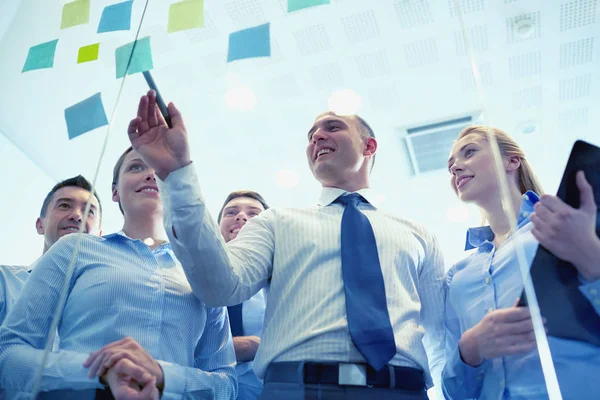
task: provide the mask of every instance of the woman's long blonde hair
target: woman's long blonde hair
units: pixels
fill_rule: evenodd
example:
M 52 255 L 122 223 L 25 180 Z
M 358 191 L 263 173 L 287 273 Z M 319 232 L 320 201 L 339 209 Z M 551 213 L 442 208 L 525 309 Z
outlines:
M 462 130 L 457 137 L 457 141 L 470 134 L 478 134 L 488 140 L 488 133 L 492 135 L 496 138 L 500 151 L 501 155 L 505 157 L 516 156 L 520 158 L 520 165 L 517 178 L 520 191 L 523 194 L 530 190 L 541 196 L 543 193 L 543 189 L 526 158 L 524 152 L 520 147 L 507 133 L 500 129 L 482 125 L 472 125 Z

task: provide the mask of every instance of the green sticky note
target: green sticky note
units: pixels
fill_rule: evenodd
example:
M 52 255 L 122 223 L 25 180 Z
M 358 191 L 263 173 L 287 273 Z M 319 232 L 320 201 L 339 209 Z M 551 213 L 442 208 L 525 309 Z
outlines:
M 153 64 L 150 45 L 150 37 L 146 37 L 133 42 L 129 43 L 116 49 L 115 53 L 116 61 L 116 75 L 117 79 L 125 76 L 125 73 L 132 74 L 149 70 L 153 68 Z M 130 56 L 133 52 L 130 63 L 129 61 Z
M 77 63 L 81 63 L 97 60 L 99 52 L 99 44 L 99 43 L 93 44 L 79 48 L 78 54 Z
M 23 72 L 39 69 L 48 68 L 52 68 L 55 54 L 56 47 L 58 39 L 40 44 L 30 48 L 24 65 L 22 71 Z
M 203 15 L 204 7 L 203 0 L 184 0 L 179 2 L 171 4 L 169 10 L 167 31 L 169 33 L 203 27 L 204 27 L 204 13 Z
M 330 4 L 330 0 L 288 0 L 288 12 L 291 12 L 315 6 Z
M 75 0 L 75 1 L 68 3 L 63 6 L 62 16 L 60 29 L 64 29 L 70 27 L 88 23 L 90 14 L 90 0 Z

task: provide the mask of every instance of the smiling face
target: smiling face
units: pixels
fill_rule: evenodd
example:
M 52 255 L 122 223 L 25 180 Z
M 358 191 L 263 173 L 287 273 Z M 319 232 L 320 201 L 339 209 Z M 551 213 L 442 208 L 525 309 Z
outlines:
M 323 186 L 345 188 L 346 185 L 367 187 L 368 177 L 370 169 L 368 159 L 373 157 L 376 151 L 377 143 L 373 137 L 365 137 L 360 131 L 358 118 L 351 116 L 338 116 L 332 113 L 325 113 L 318 117 L 308 133 L 308 142 L 306 153 L 310 169 L 315 177 Z
M 450 153 L 448 168 L 451 176 L 450 181 L 451 186 L 461 200 L 468 203 L 472 202 L 480 206 L 489 203 L 490 199 L 499 198 L 499 188 L 492 151 L 487 138 L 481 133 L 469 133 L 456 141 Z M 502 156 L 502 164 L 510 184 L 515 186 L 518 191 L 517 176 L 517 171 L 520 165 L 520 159 L 516 156 Z
M 147 216 L 155 212 L 162 212 L 162 204 L 160 199 L 153 169 L 148 166 L 137 152 L 133 150 L 126 154 L 120 167 L 116 184 L 113 184 L 113 201 L 118 202 L 120 205 L 126 218 L 136 216 Z
M 226 242 L 228 242 L 236 238 L 240 230 L 246 223 L 250 219 L 261 213 L 264 209 L 263 205 L 256 199 L 248 197 L 236 197 L 226 204 L 223 209 L 221 219 L 219 224 L 221 232 Z
M 85 210 L 88 201 L 92 196 L 90 211 L 84 227 L 84 233 L 97 234 L 100 232 L 100 209 L 97 198 L 91 194 L 88 190 L 75 186 L 67 186 L 59 189 L 54 193 L 50 202 L 44 215 L 38 218 L 36 222 L 36 229 L 39 234 L 44 236 L 44 253 L 59 239 L 63 236 L 73 233 L 78 232 Z

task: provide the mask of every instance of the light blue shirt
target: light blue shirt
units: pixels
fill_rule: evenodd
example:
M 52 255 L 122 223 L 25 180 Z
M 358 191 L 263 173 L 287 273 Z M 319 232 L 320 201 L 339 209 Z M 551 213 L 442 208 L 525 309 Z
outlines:
M 180 264 L 174 256 L 168 243 L 152 250 L 139 240 L 132 240 L 121 234 L 113 234 L 103 237 L 83 235 L 80 249 L 72 277 L 68 283 L 68 296 L 58 328 L 60 343 L 58 351 L 50 353 L 43 374 L 42 391 L 65 389 L 83 390 L 102 387 L 97 378 L 89 379 L 83 364 L 90 352 L 128 336 L 133 338 L 153 357 L 160 363 L 164 373 L 163 399 L 236 399 L 235 357 L 226 309 L 222 308 L 208 308 L 194 296 Z M 21 293 L 0 331 L 0 386 L 6 389 L 10 399 L 31 396 L 34 380 L 39 369 L 47 336 L 78 235 L 64 236 L 38 260 Z
M 337 188 L 323 188 L 319 206 L 302 209 L 283 208 L 266 210 L 246 223 L 235 239 L 225 244 L 218 226 L 208 214 L 193 164 L 169 173 L 165 181 L 157 180 L 164 207 L 165 226 L 175 253 L 183 266 L 194 292 L 209 305 L 236 305 L 250 298 L 265 286 L 269 291 L 261 342 L 254 363 L 256 376 L 263 378 L 271 362 L 306 361 L 364 363 L 365 359 L 354 345 L 348 329 L 341 261 L 341 222 L 344 206 L 333 201 L 345 191 Z M 422 225 L 386 212 L 366 203 L 358 205 L 373 226 L 385 287 L 387 305 L 396 345 L 396 353 L 388 364 L 422 369 L 429 387 L 433 382 L 440 384 L 444 353 L 444 269 L 442 256 L 436 240 Z M 359 191 L 368 201 L 373 196 L 367 188 Z
M 467 234 L 467 250 L 477 248 L 475 252 L 452 267 L 447 276 L 446 326 L 447 330 L 446 343 L 447 363 L 443 371 L 443 386 L 446 397 L 450 399 L 544 399 L 548 398 L 537 349 L 527 354 L 487 360 L 475 368 L 462 362 L 458 348 L 458 342 L 463 332 L 478 324 L 489 311 L 513 306 L 523 290 L 523 286 L 515 251 L 515 242 L 521 241 L 530 265 L 539 245 L 531 232 L 533 225 L 529 219 L 533 206 L 539 199 L 535 193 L 528 192 L 523 197 L 518 219 L 518 229 L 497 249 L 492 242 L 494 235 L 489 227 L 471 228 Z M 552 337 L 548 337 L 551 352 L 564 400 L 600 399 L 600 349 L 588 343 Z M 596 302 L 600 288 L 600 281 L 580 286 L 580 290 L 587 296 L 600 314 L 600 308 Z
M 26 267 L 22 266 L 10 266 L 0 265 L 0 326 L 12 308 L 15 301 L 29 276 L 29 273 Z M 0 388 L 0 400 L 6 399 L 6 395 L 3 389 Z
M 266 300 L 265 289 L 262 289 L 255 295 L 243 303 L 242 314 L 244 336 L 257 336 L 261 338 L 266 306 Z M 256 376 L 253 369 L 253 361 L 248 362 L 244 362 L 236 364 L 236 371 L 238 375 L 238 400 L 252 400 L 257 398 L 262 391 L 263 383 Z
M 0 265 L 0 326 L 11 309 L 26 281 L 29 276 L 29 273 L 26 267 L 22 266 L 10 266 Z

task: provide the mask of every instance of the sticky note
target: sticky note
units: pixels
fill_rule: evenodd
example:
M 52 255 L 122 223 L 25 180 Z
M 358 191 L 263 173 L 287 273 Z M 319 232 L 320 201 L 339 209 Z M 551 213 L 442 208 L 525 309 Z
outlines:
M 146 37 L 133 42 L 129 43 L 116 49 L 115 53 L 116 61 L 116 75 L 117 79 L 125 76 L 125 73 L 132 74 L 149 70 L 153 68 L 153 64 L 150 45 L 150 37 Z M 129 60 L 133 50 L 133 55 L 130 64 Z M 127 68 L 128 63 L 129 63 L 129 68 Z
M 96 94 L 64 110 L 69 139 L 72 139 L 99 127 L 107 125 L 108 121 L 106 116 L 101 97 L 101 93 L 96 93 Z
M 102 33 L 116 31 L 129 30 L 131 22 L 131 14 L 133 1 L 127 1 L 111 5 L 105 7 L 102 13 L 98 28 L 97 33 Z
M 169 33 L 203 27 L 204 25 L 204 4 L 203 0 L 184 0 L 170 5 L 169 9 L 167 33 Z
M 70 27 L 88 23 L 90 14 L 90 0 L 76 0 L 63 5 L 61 24 L 60 29 L 64 29 Z
M 52 68 L 53 64 L 56 47 L 58 39 L 40 44 L 30 48 L 23 68 L 22 72 L 39 69 L 48 68 Z
M 291 12 L 306 8 L 312 7 L 320 5 L 330 4 L 330 0 L 288 0 L 288 12 Z
M 77 64 L 96 60 L 98 60 L 99 48 L 100 43 L 95 43 L 97 44 L 93 44 L 86 46 L 84 46 L 79 49 L 78 53 Z
M 271 52 L 270 45 L 270 23 L 231 33 L 229 37 L 229 44 L 227 62 L 235 61 L 235 60 L 258 57 L 269 57 Z

